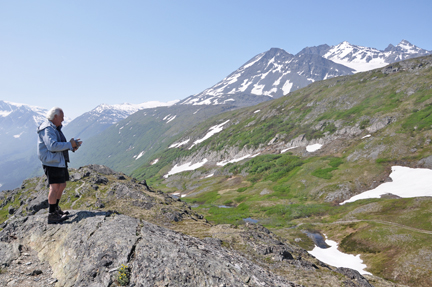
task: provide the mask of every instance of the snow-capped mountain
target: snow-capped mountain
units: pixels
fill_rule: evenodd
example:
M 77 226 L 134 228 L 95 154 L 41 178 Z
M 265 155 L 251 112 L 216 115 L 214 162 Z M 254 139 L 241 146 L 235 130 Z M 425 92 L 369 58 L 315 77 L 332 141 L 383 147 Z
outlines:
M 171 106 L 178 102 L 178 100 L 166 102 L 152 101 L 146 102 L 139 104 L 130 104 L 128 103 L 112 105 L 102 104 L 76 118 L 68 125 L 64 129 L 65 133 L 71 137 L 85 139 L 93 136 L 101 132 L 112 125 L 126 118 L 132 114 L 140 110 L 165 106 Z
M 98 106 L 94 109 L 82 115 L 82 116 L 86 115 L 88 117 L 87 121 L 91 121 L 96 120 L 102 123 L 109 123 L 114 124 L 139 110 L 158 107 L 163 106 L 170 106 L 178 102 L 178 100 L 167 102 L 152 101 L 146 102 L 139 104 L 131 104 L 127 103 L 119 104 L 112 105 L 102 104 Z
M 37 138 L 36 129 L 39 124 L 45 119 L 46 109 L 22 104 L 8 102 L 0 100 L 0 146 L 2 147 L 0 150 L 0 190 L 15 188 L 17 186 L 33 172 L 36 168 L 40 168 L 40 163 L 37 158 L 36 153 L 36 144 Z
M 45 117 L 47 110 L 43 108 L 18 103 L 14 103 L 0 100 L 0 130 L 11 129 L 17 127 L 16 124 L 20 127 L 24 125 L 34 123 L 34 125 L 38 125 Z M 22 120 L 24 116 L 24 121 Z
M 253 105 L 273 98 L 277 98 L 295 90 L 306 86 L 315 81 L 323 80 L 334 77 L 347 75 L 382 67 L 390 63 L 416 57 L 428 55 L 432 52 L 419 48 L 403 39 L 396 47 L 390 44 L 384 51 L 361 46 L 353 45 L 345 41 L 335 46 L 323 45 L 305 48 L 297 54 L 293 55 L 279 48 L 273 48 L 256 56 L 218 83 L 198 94 L 189 97 L 178 104 L 202 105 L 231 104 L 241 107 Z
M 323 56 L 325 58 L 337 63 L 344 65 L 353 69 L 357 72 L 361 72 L 382 67 L 394 62 L 405 60 L 411 58 L 428 55 L 432 53 L 432 52 L 420 48 L 403 39 L 396 47 L 391 44 L 383 51 L 371 48 L 361 46 L 353 45 L 345 41 L 335 46 L 330 47 Z
M 353 70 L 349 68 L 326 59 L 318 55 L 312 54 L 305 54 L 293 55 L 279 48 L 273 48 L 256 56 L 214 86 L 209 88 L 198 94 L 189 97 L 178 104 L 206 105 L 223 104 L 229 103 L 240 107 L 244 106 L 248 106 L 274 98 L 278 98 L 290 92 L 306 86 L 312 82 L 334 77 L 339 76 L 352 74 Z
M 36 127 L 44 120 L 47 110 L 43 108 L 30 106 L 23 104 L 13 103 L 0 100 L 0 145 L 3 147 L 0 150 L 0 156 L 19 150 L 20 146 L 28 144 L 26 140 L 33 137 L 36 141 Z

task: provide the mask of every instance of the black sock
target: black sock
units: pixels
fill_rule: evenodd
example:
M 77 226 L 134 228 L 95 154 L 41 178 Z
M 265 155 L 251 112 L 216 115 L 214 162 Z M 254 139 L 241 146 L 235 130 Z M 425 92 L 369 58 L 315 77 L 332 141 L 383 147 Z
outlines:
M 59 203 L 60 199 L 57 199 L 56 205 L 56 209 L 60 208 L 59 207 Z
M 52 213 L 56 211 L 56 204 L 49 204 L 49 213 Z

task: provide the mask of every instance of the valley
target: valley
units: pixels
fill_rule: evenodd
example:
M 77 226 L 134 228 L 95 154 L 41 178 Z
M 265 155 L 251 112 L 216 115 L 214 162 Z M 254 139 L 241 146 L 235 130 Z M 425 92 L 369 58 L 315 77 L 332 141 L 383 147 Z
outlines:
M 287 286 L 431 286 L 432 263 L 432 192 L 426 179 L 432 167 L 432 56 L 422 56 L 386 65 L 384 61 L 374 70 L 347 72 L 343 75 L 315 81 L 272 99 L 236 95 L 238 100 L 228 101 L 232 95 L 221 91 L 225 89 L 233 90 L 231 79 L 244 75 L 232 74 L 213 88 L 177 104 L 140 110 L 110 125 L 99 126 L 86 122 L 95 135 L 85 140 L 85 146 L 72 156 L 72 179 L 65 193 L 64 208 L 72 210 L 78 219 L 58 228 L 66 233 L 96 223 L 95 231 L 84 232 L 89 239 L 103 225 L 124 222 L 130 236 L 126 239 L 112 238 L 125 243 L 118 261 L 113 255 L 110 264 L 99 267 L 90 261 L 93 279 L 77 268 L 76 274 L 84 283 L 93 280 L 116 282 L 108 267 L 126 262 L 132 266 L 134 282 L 147 282 L 137 258 L 150 261 L 152 257 L 142 246 L 145 236 L 149 236 L 148 246 L 156 249 L 162 266 L 166 254 L 173 251 L 183 254 L 181 249 L 166 243 L 170 250 L 158 249 L 156 243 L 166 236 L 191 247 L 187 252 L 207 250 L 246 266 L 247 278 L 232 274 L 235 283 L 264 282 Z M 43 235 L 44 177 L 25 179 L 21 187 L 0 194 L 0 234 L 6 243 L 0 246 L 0 251 L 5 250 L 28 229 Z M 336 245 L 341 253 L 358 256 L 366 267 L 362 275 L 333 267 L 309 254 L 316 246 L 308 234 L 320 234 Z M 61 261 L 44 253 L 40 246 L 46 236 L 61 241 L 65 239 L 51 234 L 35 239 L 22 235 L 21 244 L 38 249 L 51 266 Z M 194 278 L 186 271 L 165 277 L 152 276 L 164 284 L 173 278 Z M 220 267 L 224 275 L 211 275 L 227 284 L 229 268 Z M 244 71 L 266 55 L 254 58 L 239 70 Z M 63 283 L 67 275 L 60 270 L 51 270 Z M 322 47 L 321 54 L 333 57 L 329 47 Z M 253 270 L 262 270 L 258 278 L 253 279 Z M 141 230 L 146 225 L 153 235 Z M 193 270 L 200 274 L 207 274 L 202 269 Z M 218 104 L 202 104 L 211 100 Z M 75 125 L 75 133 L 83 132 Z M 7 253 L 12 259 L 19 255 Z M 249 99 L 254 105 L 244 105 Z M 220 264 L 210 261 L 205 264 Z
M 252 107 L 221 114 L 178 138 L 176 142 L 185 144 L 154 155 L 149 161 L 159 160 L 154 164 L 146 164 L 134 172 L 133 176 L 146 179 L 150 185 L 178 195 L 212 223 L 242 225 L 249 217 L 291 242 L 297 241 L 300 246 L 312 251 L 313 244 L 302 231 L 306 230 L 318 232 L 339 243 L 339 250 L 355 255 L 360 254 L 370 273 L 411 286 L 429 286 L 431 262 L 429 256 L 432 247 L 429 242 L 432 212 L 430 208 L 431 198 L 428 192 L 419 197 L 405 198 L 389 193 L 377 198 L 364 199 L 340 205 L 345 200 L 381 185 L 392 182 L 391 173 L 393 165 L 414 168 L 429 168 L 432 151 L 430 144 L 432 122 L 428 110 L 431 103 L 431 57 L 406 61 L 392 66 L 347 77 L 327 80 L 312 85 L 281 98 Z M 192 146 L 193 142 L 207 134 L 211 128 L 224 122 L 223 129 L 201 143 Z M 174 165 L 194 167 L 177 173 L 172 172 Z M 412 188 L 420 188 L 413 183 Z

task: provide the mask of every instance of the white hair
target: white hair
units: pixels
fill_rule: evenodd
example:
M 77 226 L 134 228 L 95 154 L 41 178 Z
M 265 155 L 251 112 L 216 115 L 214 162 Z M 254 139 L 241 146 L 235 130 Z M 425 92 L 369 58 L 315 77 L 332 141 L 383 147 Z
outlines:
M 52 108 L 47 112 L 46 117 L 48 120 L 53 120 L 55 116 L 56 115 L 60 116 L 63 112 L 61 108 L 57 107 L 54 107 Z

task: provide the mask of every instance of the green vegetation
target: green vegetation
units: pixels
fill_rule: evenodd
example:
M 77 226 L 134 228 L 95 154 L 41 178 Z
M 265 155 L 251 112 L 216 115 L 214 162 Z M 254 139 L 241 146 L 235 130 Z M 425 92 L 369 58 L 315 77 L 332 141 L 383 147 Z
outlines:
M 8 218 L 8 214 L 9 214 L 7 206 L 5 208 L 4 206 L 1 210 L 0 208 L 0 223 L 2 223 Z
M 263 207 L 261 210 L 265 212 L 265 215 L 270 216 L 270 217 L 275 215 L 289 221 L 300 218 L 304 218 L 312 216 L 318 216 L 326 214 L 330 210 L 331 206 L 327 204 L 298 204 L 282 205 L 278 204 L 271 207 Z
M 332 174 L 331 172 L 338 169 L 339 165 L 341 165 L 343 162 L 344 161 L 340 158 L 335 157 L 331 157 L 330 156 L 328 165 L 332 166 L 329 168 L 320 168 L 312 172 L 312 175 L 320 178 L 327 179 L 331 179 L 333 175 Z M 328 159 L 326 158 L 325 158 L 323 159 Z
M 123 263 L 118 272 L 117 278 L 117 282 L 122 286 L 126 286 L 129 284 L 130 280 L 130 274 L 131 276 L 130 268 L 124 264 Z
M 191 200 L 187 200 L 191 203 L 205 204 L 217 202 L 216 201 L 221 197 L 216 190 L 211 192 L 203 193 L 195 197 Z
M 237 192 L 241 193 L 239 192 L 245 192 L 243 191 L 247 190 L 248 187 L 240 187 L 242 188 L 238 188 L 237 191 Z
M 234 164 L 230 166 L 229 171 L 235 174 L 237 174 L 244 170 L 250 174 L 247 179 L 253 183 L 262 180 L 269 180 L 274 182 L 279 180 L 286 176 L 293 170 L 304 163 L 299 157 L 293 156 L 290 152 L 285 154 L 275 155 L 261 155 L 254 158 L 250 160 L 243 164 Z M 243 191 L 247 189 L 241 190 Z
M 404 123 L 402 125 L 403 128 L 408 131 L 417 131 L 417 132 L 425 130 L 430 130 L 432 127 L 432 103 L 427 105 L 422 109 L 420 110 L 415 110 L 412 114 L 408 116 Z M 429 98 L 432 97 L 432 93 L 429 97 Z

